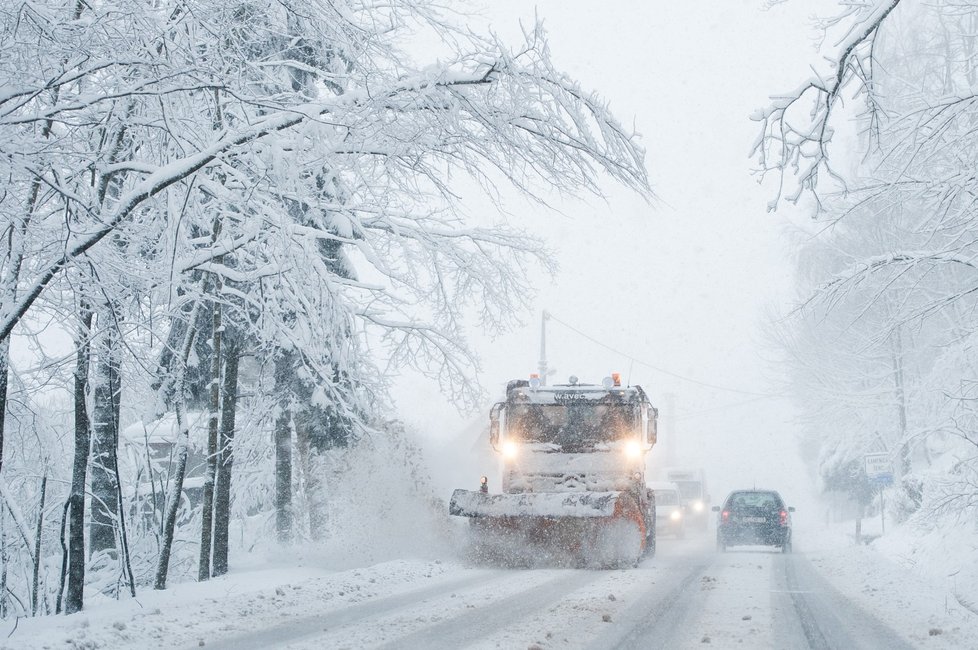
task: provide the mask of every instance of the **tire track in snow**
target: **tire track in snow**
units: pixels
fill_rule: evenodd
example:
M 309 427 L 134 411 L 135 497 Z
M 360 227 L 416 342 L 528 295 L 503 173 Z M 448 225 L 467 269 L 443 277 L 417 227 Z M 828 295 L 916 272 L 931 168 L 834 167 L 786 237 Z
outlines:
M 775 563 L 773 575 L 786 587 L 783 591 L 771 590 L 782 599 L 789 599 L 796 618 L 793 626 L 789 620 L 781 629 L 800 628 L 808 647 L 817 650 L 844 648 L 848 650 L 886 648 L 890 650 L 911 650 L 913 646 L 891 629 L 833 588 L 825 579 L 820 576 L 810 562 L 799 554 L 781 556 Z M 797 636 L 791 643 L 797 645 Z M 776 608 L 783 613 L 785 608 Z
M 440 649 L 453 650 L 479 641 L 502 629 L 506 628 L 562 599 L 577 589 L 606 577 L 607 571 L 564 570 L 562 575 L 526 590 L 474 609 L 400 637 L 380 646 L 386 650 L 417 649 Z
M 444 580 L 426 587 L 315 615 L 307 616 L 255 633 L 227 639 L 206 646 L 225 650 L 240 650 L 267 648 L 362 648 L 388 645 L 395 648 L 453 648 L 502 627 L 564 595 L 567 586 L 596 580 L 603 572 L 554 569 L 524 571 L 502 570 L 482 570 L 455 580 Z
M 695 601 L 702 598 L 701 592 L 695 585 L 714 561 L 713 557 L 691 559 L 691 564 L 676 564 L 659 567 L 654 575 L 658 582 L 643 593 L 635 604 L 625 610 L 614 627 L 598 637 L 588 646 L 594 650 L 666 648 L 673 647 L 671 640 L 679 633 L 685 630 L 688 622 L 699 611 Z M 664 579 L 667 586 L 663 586 Z
M 258 650 L 304 640 L 305 638 L 323 634 L 324 629 L 331 629 L 358 623 L 364 619 L 385 614 L 400 608 L 413 606 L 424 600 L 457 590 L 462 590 L 475 587 L 479 588 L 512 578 L 512 575 L 501 575 L 492 570 L 481 570 L 452 579 L 442 580 L 425 587 L 387 596 L 325 612 L 306 616 L 255 633 L 222 639 L 208 644 L 206 648 L 222 650 Z M 315 603 L 311 603 L 310 611 L 314 609 Z

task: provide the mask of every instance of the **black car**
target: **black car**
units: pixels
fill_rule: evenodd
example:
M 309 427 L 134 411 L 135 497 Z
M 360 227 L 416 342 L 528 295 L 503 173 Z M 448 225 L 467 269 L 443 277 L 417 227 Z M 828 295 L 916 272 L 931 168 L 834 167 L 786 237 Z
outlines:
M 783 552 L 787 553 L 791 551 L 792 538 L 791 513 L 795 511 L 793 507 L 787 507 L 777 491 L 752 489 L 730 492 L 722 507 L 713 506 L 712 510 L 719 513 L 717 521 L 717 549 L 724 552 L 728 546 L 741 545 L 766 545 L 780 547 Z

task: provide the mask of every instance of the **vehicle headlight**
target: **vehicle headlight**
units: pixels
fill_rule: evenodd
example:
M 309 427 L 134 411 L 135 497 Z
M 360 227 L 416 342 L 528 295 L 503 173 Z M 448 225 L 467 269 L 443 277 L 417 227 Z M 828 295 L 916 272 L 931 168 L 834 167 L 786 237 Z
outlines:
M 670 515 L 670 519 L 674 521 L 678 521 L 682 516 L 681 512 L 678 510 L 673 510 Z
M 509 460 L 515 459 L 519 454 L 519 446 L 516 442 L 509 440 L 504 440 L 501 446 L 501 452 L 504 459 Z
M 630 440 L 625 445 L 625 453 L 628 458 L 634 460 L 640 459 L 643 454 L 643 449 L 641 444 L 635 440 Z
M 693 503 L 693 507 L 694 511 L 698 513 L 703 511 L 704 509 L 704 504 L 702 501 L 698 500 Z

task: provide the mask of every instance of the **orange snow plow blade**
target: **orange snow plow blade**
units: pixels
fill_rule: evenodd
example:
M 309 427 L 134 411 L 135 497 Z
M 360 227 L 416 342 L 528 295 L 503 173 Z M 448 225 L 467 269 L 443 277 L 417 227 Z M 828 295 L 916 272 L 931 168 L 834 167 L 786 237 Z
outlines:
M 473 559 L 506 565 L 531 566 L 539 563 L 563 565 L 570 561 L 576 566 L 613 567 L 634 566 L 646 550 L 646 529 L 635 500 L 628 493 L 619 491 L 552 493 L 490 494 L 460 489 L 454 492 L 450 505 L 450 514 L 471 518 L 470 553 Z
M 616 514 L 616 504 L 621 493 L 616 491 L 598 492 L 530 493 L 506 494 L 491 494 L 461 489 L 455 489 L 449 505 L 449 515 L 468 517 L 540 517 L 553 519 L 611 517 Z

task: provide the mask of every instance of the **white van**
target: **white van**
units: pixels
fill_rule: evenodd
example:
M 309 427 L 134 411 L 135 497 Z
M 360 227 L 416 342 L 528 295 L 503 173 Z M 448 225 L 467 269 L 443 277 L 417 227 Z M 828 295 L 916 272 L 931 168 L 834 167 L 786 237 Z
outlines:
M 661 534 L 672 535 L 678 538 L 684 537 L 685 531 L 686 510 L 682 504 L 679 487 L 675 483 L 667 482 L 652 482 L 647 486 L 653 491 L 655 498 L 656 522 L 655 526 L 657 535 Z
M 665 480 L 676 484 L 680 490 L 681 502 L 686 508 L 686 516 L 689 524 L 703 530 L 708 529 L 710 517 L 710 496 L 707 490 L 704 470 L 700 469 L 688 469 L 666 468 L 665 473 Z

